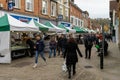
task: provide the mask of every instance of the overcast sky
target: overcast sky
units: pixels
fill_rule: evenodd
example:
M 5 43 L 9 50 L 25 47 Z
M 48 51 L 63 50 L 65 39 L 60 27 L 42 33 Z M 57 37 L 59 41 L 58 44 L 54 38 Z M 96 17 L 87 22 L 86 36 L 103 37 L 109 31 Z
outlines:
M 109 0 L 75 0 L 75 2 L 83 11 L 86 10 L 89 12 L 91 18 L 109 18 Z

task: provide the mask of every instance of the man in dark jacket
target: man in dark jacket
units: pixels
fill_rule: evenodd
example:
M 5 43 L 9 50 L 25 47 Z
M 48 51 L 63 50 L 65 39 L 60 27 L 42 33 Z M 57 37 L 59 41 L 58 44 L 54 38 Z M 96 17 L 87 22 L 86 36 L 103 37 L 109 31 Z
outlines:
M 66 58 L 66 65 L 67 65 L 68 73 L 69 73 L 69 77 L 68 78 L 71 78 L 71 67 L 73 67 L 73 75 L 75 75 L 76 74 L 76 71 L 75 70 L 76 70 L 76 63 L 78 62 L 78 56 L 77 56 L 77 52 L 79 53 L 80 57 L 82 57 L 82 55 L 79 49 L 77 44 L 73 38 L 71 38 L 68 40 L 68 43 L 67 42 L 66 49 L 65 49 L 64 58 Z M 76 52 L 76 51 L 78 51 Z
M 36 53 L 34 53 L 34 48 L 35 44 L 34 43 L 31 39 L 27 37 L 26 40 L 27 38 L 26 43 L 29 45 L 30 49 L 30 57 L 34 57 L 32 56 Z
M 65 35 L 60 36 L 62 37 L 61 42 L 62 51 L 62 55 L 64 55 L 66 47 L 67 41 L 67 37 L 66 39 Z
M 93 44 L 93 40 L 91 36 L 91 34 L 90 36 L 89 34 L 85 36 L 84 39 L 85 51 L 85 58 L 88 59 L 86 58 L 90 59 L 91 57 L 91 51 Z

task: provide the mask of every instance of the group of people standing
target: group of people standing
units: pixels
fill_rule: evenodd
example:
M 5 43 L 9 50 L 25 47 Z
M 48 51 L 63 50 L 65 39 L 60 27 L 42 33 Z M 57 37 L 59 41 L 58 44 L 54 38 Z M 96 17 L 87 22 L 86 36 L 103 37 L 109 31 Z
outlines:
M 80 57 L 84 57 L 83 56 L 78 46 L 78 44 L 76 40 L 74 39 L 72 35 L 69 35 L 67 38 L 66 35 L 63 34 L 56 37 L 54 36 L 51 36 L 51 38 L 49 42 L 49 58 L 56 57 L 57 54 L 55 53 L 58 53 L 58 57 L 60 55 L 65 59 L 68 72 L 69 76 L 68 78 L 71 78 L 71 70 L 73 70 L 73 75 L 77 74 L 76 73 L 76 63 L 78 62 L 78 58 L 77 53 L 78 53 Z M 40 55 L 42 59 L 46 62 L 47 62 L 45 57 L 44 54 L 44 49 L 45 47 L 44 40 L 40 34 L 36 34 L 35 36 L 36 40 L 36 42 L 32 48 L 31 49 L 30 47 L 31 51 L 33 54 L 32 50 L 33 51 L 33 47 L 35 49 L 35 65 L 32 67 L 36 68 L 38 63 L 38 56 Z M 83 40 L 84 38 L 85 54 L 85 59 L 90 59 L 91 57 L 91 50 L 94 44 L 96 45 L 96 44 L 100 45 L 99 38 L 94 34 L 85 34 Z M 30 44 L 31 42 L 28 38 L 27 43 L 31 47 L 33 44 Z

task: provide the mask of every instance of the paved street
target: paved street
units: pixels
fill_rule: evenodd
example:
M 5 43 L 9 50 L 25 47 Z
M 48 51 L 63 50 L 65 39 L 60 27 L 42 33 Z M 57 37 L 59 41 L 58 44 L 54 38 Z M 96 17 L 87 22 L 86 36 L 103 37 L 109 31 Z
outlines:
M 68 76 L 66 72 L 63 72 L 61 67 L 63 63 L 64 60 L 62 58 L 58 57 L 49 59 L 50 58 L 47 58 L 47 66 L 44 62 L 43 62 L 41 58 L 39 58 L 39 64 L 37 68 L 35 69 L 32 68 L 32 67 L 34 64 L 34 58 L 24 57 L 26 58 L 22 58 L 15 60 L 10 64 L 0 64 L 0 80 L 68 80 L 67 78 Z M 116 44 L 110 43 L 109 44 L 109 49 L 110 53 L 108 57 L 105 57 L 105 62 L 104 70 L 100 70 L 99 67 L 99 57 L 97 55 L 96 50 L 94 47 L 92 52 L 92 56 L 91 60 L 87 60 L 83 58 L 79 58 L 79 63 L 77 65 L 77 73 L 73 78 L 72 76 L 72 80 L 120 80 L 120 57 L 119 59 L 120 55 L 118 48 L 117 50 Z M 80 45 L 81 52 L 84 54 L 84 46 L 82 45 Z M 89 67 L 91 68 L 84 68 L 86 67 L 90 66 Z M 48 57 L 48 56 L 47 54 L 46 57 Z

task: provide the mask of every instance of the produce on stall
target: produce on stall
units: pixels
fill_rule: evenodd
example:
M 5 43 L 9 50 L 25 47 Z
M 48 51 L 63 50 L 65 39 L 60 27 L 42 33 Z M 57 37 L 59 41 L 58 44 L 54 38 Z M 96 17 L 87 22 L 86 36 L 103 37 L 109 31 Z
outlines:
M 0 54 L 4 56 L 5 57 L 0 57 L 0 63 L 11 63 L 12 58 L 11 60 L 11 58 L 12 54 L 11 56 L 12 49 L 14 51 L 19 49 L 23 49 L 24 47 L 24 49 L 27 47 L 23 46 L 22 46 L 18 44 L 18 46 L 14 46 L 15 45 L 11 44 L 11 39 L 12 39 L 11 36 L 12 32 L 14 32 L 14 31 L 18 33 L 16 34 L 20 34 L 24 32 L 38 32 L 39 31 L 38 27 L 33 26 L 29 24 L 27 24 L 18 20 L 7 14 L 4 15 L 4 16 L 0 18 L 0 37 L 1 35 L 0 40 Z M 14 43 L 14 40 L 12 40 L 13 41 Z M 21 42 L 19 42 L 17 43 L 20 43 Z

